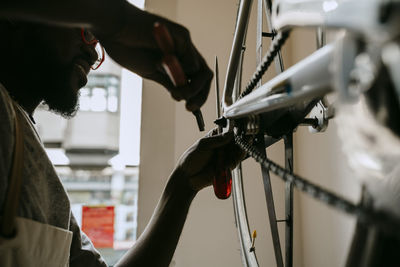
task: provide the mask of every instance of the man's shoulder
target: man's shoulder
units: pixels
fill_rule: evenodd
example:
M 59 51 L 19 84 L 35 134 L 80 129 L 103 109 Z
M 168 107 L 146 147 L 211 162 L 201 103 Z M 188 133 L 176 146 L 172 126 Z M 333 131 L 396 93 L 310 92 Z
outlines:
M 14 120 L 15 112 L 13 107 L 12 100 L 8 92 L 0 82 L 0 136 L 3 138 L 0 138 L 0 154 L 3 158 L 8 155 L 9 151 L 12 147 L 14 135 Z
M 12 102 L 11 98 L 4 86 L 0 83 L 0 142 L 0 213 L 3 206 L 5 197 L 6 190 L 8 183 L 8 178 L 10 170 L 11 162 L 11 157 L 13 149 L 14 131 L 14 126 Z
M 12 100 L 8 92 L 4 86 L 0 83 L 0 119 L 3 124 L 6 118 L 9 120 L 13 115 Z
M 8 92 L 1 82 L 0 83 L 0 96 L 1 98 L 5 98 L 10 99 L 9 93 Z

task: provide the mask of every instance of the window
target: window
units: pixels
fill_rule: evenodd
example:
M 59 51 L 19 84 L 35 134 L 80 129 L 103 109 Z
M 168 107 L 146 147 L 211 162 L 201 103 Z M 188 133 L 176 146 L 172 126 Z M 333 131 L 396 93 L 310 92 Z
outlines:
M 120 78 L 110 74 L 90 74 L 89 77 L 88 83 L 85 87 L 80 90 L 80 97 L 79 102 L 81 111 L 103 112 L 107 111 L 108 112 L 115 113 L 119 111 L 120 83 Z
M 114 64 L 112 74 L 102 71 L 94 71 L 89 75 L 87 85 L 81 89 L 79 101 L 80 109 L 74 118 L 67 121 L 59 116 L 52 115 L 46 108 L 38 109 L 35 113 L 35 118 L 48 154 L 56 169 L 69 195 L 73 213 L 82 228 L 82 218 L 86 218 L 83 212 L 88 213 L 86 207 L 104 206 L 112 208 L 113 214 L 111 238 L 111 244 L 106 242 L 97 242 L 100 246 L 96 247 L 111 267 L 136 241 L 137 223 L 137 208 L 140 141 L 141 95 L 142 82 L 140 77 L 125 70 Z M 96 125 L 105 125 L 104 130 L 101 134 L 92 130 L 97 127 L 86 127 L 84 132 L 79 131 L 83 125 Z M 104 138 L 105 142 L 96 142 L 96 146 L 85 146 L 95 135 L 97 139 Z M 113 64 L 106 60 L 101 68 L 106 70 L 107 64 Z M 111 131 L 115 125 L 119 125 L 119 131 Z M 64 127 L 55 127 L 62 120 Z M 91 236 L 87 233 L 92 240 L 96 242 L 96 236 Z M 115 148 L 110 149 L 110 143 L 115 144 Z M 75 140 L 76 135 L 84 141 Z M 110 217 L 104 217 L 99 220 L 108 220 Z M 56 142 L 58 146 L 48 146 Z M 85 164 L 76 165 L 80 162 Z
M 132 246 L 136 239 L 137 227 L 137 208 L 140 141 L 141 95 L 142 79 L 136 75 L 121 68 L 107 57 L 101 68 L 90 73 L 87 85 L 80 90 L 79 110 L 75 118 L 66 121 L 59 116 L 51 115 L 46 108 L 38 109 L 35 113 L 35 117 L 43 143 L 69 195 L 73 213 L 79 225 L 82 226 L 83 211 L 86 206 L 102 206 L 111 207 L 113 219 L 112 246 L 96 247 L 111 266 Z M 105 133 L 101 134 L 89 131 L 96 127 L 87 127 L 83 133 L 79 132 L 79 136 L 86 134 L 88 136 L 81 136 L 83 141 L 74 143 L 73 149 L 69 148 L 66 140 L 73 140 L 70 137 L 78 132 L 77 129 L 82 129 L 82 122 L 86 125 L 92 125 L 99 122 L 106 123 Z M 110 150 L 110 142 L 101 142 L 95 147 L 84 147 L 94 135 L 99 136 L 105 136 L 118 144 L 120 149 Z M 143 8 L 145 0 L 128 0 L 139 7 Z M 115 125 L 119 125 L 119 135 L 107 130 Z M 71 160 L 71 153 L 75 153 L 75 160 Z M 78 161 L 86 164 L 77 165 Z M 64 127 L 54 127 L 60 125 Z

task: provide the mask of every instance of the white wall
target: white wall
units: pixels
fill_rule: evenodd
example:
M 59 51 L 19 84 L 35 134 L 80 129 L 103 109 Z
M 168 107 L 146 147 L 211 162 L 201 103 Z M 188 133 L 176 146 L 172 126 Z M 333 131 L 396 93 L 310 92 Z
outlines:
M 166 90 L 157 84 L 147 80 L 143 80 L 142 101 L 141 143 L 140 152 L 139 187 L 138 208 L 138 236 L 143 230 L 150 218 L 160 196 L 165 183 L 174 166 L 175 114 L 175 104 L 170 97 Z M 175 18 L 175 10 L 176 4 L 174 0 L 164 1 L 151 1 L 146 1 L 146 8 L 151 11 L 157 12 L 171 19 Z
M 193 115 L 185 111 L 183 103 L 174 103 L 164 89 L 154 83 L 145 81 L 143 91 L 141 158 L 139 190 L 139 233 L 143 230 L 151 215 L 174 163 L 187 147 L 204 134 L 198 132 Z M 192 267 L 215 266 L 242 266 L 234 221 L 231 199 L 223 201 L 217 200 L 210 187 L 199 193 L 194 201 L 174 257 L 172 266 Z M 214 66 L 214 55 L 218 56 L 220 68 L 220 84 L 223 85 L 233 35 L 237 4 L 236 0 L 201 0 L 166 0 L 162 1 L 146 0 L 146 9 L 155 12 L 186 25 L 190 30 L 193 41 L 204 56 L 210 66 Z M 295 192 L 295 266 L 339 266 L 343 265 L 353 223 L 351 219 L 305 197 Z M 348 174 L 345 170 L 339 142 L 333 126 L 325 135 L 310 135 L 305 128 L 298 131 L 295 138 L 295 171 L 323 185 L 332 186 L 337 191 L 352 195 L 357 192 L 357 185 L 347 178 Z M 260 266 L 275 266 L 269 229 L 259 165 L 250 160 L 246 160 L 244 169 L 246 177 L 247 199 L 251 221 L 250 230 L 256 229 L 258 233 L 256 244 Z M 315 40 L 313 36 L 306 36 L 307 41 L 298 41 L 302 34 L 295 34 L 295 40 L 285 46 L 286 63 L 291 64 L 299 59 Z M 215 118 L 215 94 L 213 85 L 208 100 L 202 109 L 207 129 L 213 128 L 212 122 Z M 284 206 L 283 183 L 273 176 L 272 181 L 275 191 L 276 210 L 278 218 L 284 218 Z M 244 77 L 249 77 L 254 70 L 255 46 L 254 32 L 250 30 L 247 49 L 250 60 L 246 61 Z M 283 144 L 277 144 L 268 151 L 269 156 L 283 165 Z M 284 227 L 280 225 L 281 240 L 284 240 Z M 250 29 L 255 29 L 254 20 L 250 25 Z
M 241 266 L 240 254 L 235 252 L 239 249 L 234 225 L 233 208 L 231 198 L 223 201 L 216 199 L 211 187 L 200 192 L 194 201 L 177 250 L 174 259 L 176 266 Z M 230 15 L 235 14 L 236 6 L 230 1 L 211 1 L 177 0 L 177 21 L 187 26 L 190 30 L 193 41 L 204 56 L 210 67 L 214 67 L 214 56 L 218 55 L 220 70 L 220 82 L 221 86 L 226 73 L 223 67 L 227 65 L 235 18 Z M 193 115 L 184 111 L 184 103 L 177 103 L 176 110 L 175 159 L 178 159 L 180 155 L 187 147 L 204 134 L 198 131 Z M 213 83 L 207 102 L 202 109 L 207 131 L 214 127 L 213 122 L 216 117 L 215 90 Z
M 333 209 L 303 194 L 299 194 L 298 202 L 301 238 L 301 245 L 298 249 L 303 259 L 303 266 L 344 266 L 355 224 L 355 218 Z M 300 127 L 295 135 L 295 172 L 313 182 L 331 190 L 336 193 L 356 203 L 358 202 L 360 194 L 360 186 L 348 167 L 346 158 L 341 149 L 341 142 L 337 134 L 336 120 L 332 119 L 326 132 L 311 135 L 306 127 Z M 292 53 L 290 62 L 293 64 L 315 50 L 315 33 L 311 30 L 297 30 L 291 34 L 290 43 Z

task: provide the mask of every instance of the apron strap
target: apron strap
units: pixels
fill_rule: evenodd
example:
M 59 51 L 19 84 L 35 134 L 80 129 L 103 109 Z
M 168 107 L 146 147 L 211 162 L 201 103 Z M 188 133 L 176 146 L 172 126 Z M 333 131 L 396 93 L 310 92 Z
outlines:
M 23 162 L 23 137 L 20 120 L 20 116 L 16 106 L 12 100 L 14 109 L 15 119 L 14 118 L 15 126 L 15 143 L 13 155 L 13 159 L 11 167 L 11 171 L 9 179 L 9 184 L 4 207 L 3 219 L 0 223 L 0 235 L 4 237 L 12 237 L 16 232 L 15 225 L 15 221 L 17 214 L 19 202 L 19 198 L 21 189 L 22 178 Z

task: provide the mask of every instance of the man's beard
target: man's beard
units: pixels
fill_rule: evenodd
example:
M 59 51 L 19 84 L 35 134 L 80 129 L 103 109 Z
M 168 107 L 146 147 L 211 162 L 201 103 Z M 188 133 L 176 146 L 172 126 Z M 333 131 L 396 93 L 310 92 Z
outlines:
M 16 101 L 20 102 L 27 109 L 35 108 L 34 105 L 44 101 L 50 110 L 63 116 L 69 118 L 75 115 L 78 109 L 79 88 L 85 85 L 77 79 L 82 79 L 74 70 L 74 61 L 71 54 L 74 50 L 70 50 L 65 45 L 57 49 L 60 41 L 57 39 L 53 41 L 48 38 L 54 30 L 58 29 L 27 23 L 29 24 L 22 24 L 17 27 L 10 27 L 8 34 L 15 36 L 15 40 L 11 39 L 4 43 L 4 54 L 1 60 L 0 71 L 1 82 L 4 84 Z M 29 40 L 28 43 L 20 40 L 22 35 L 24 40 Z M 63 53 L 65 48 L 65 58 Z
M 0 72 L 7 77 L 15 77 L 12 79 L 1 81 L 14 99 L 26 108 L 29 107 L 29 103 L 37 101 L 36 103 L 42 102 L 48 106 L 48 110 L 60 115 L 68 119 L 74 116 L 77 112 L 79 108 L 78 99 L 79 101 L 79 90 L 74 89 L 73 82 L 74 77 L 71 68 L 65 67 L 54 67 L 49 70 L 48 66 L 55 66 L 49 62 L 43 62 L 42 64 L 38 64 L 35 66 L 28 66 L 31 70 L 35 67 L 43 71 L 37 72 L 34 71 L 25 73 L 24 78 L 16 77 L 15 71 L 7 72 L 11 69 L 6 69 L 0 68 Z M 19 78 L 20 82 L 9 82 L 9 80 L 14 81 L 18 80 Z
M 56 85 L 54 87 L 46 86 L 43 91 L 44 91 L 43 98 L 44 102 L 49 108 L 49 110 L 61 115 L 62 116 L 67 119 L 73 117 L 79 109 L 79 105 L 78 101 L 79 97 L 79 90 L 75 91 L 75 90 L 71 88 L 69 79 L 67 77 L 71 77 L 70 72 L 61 73 L 64 74 L 57 81 L 53 81 L 57 83 L 57 88 L 55 91 L 54 89 Z
M 79 96 L 78 92 L 77 94 L 68 96 L 71 98 L 67 101 L 65 100 L 67 99 L 59 99 L 50 97 L 50 96 L 45 98 L 43 103 L 48 106 L 49 110 L 57 114 L 58 114 L 67 119 L 74 117 L 79 109 L 79 104 L 78 102 Z
M 48 44 L 40 38 L 31 42 L 30 46 L 22 50 L 23 57 L 31 59 L 24 62 L 24 67 L 33 70 L 27 74 L 28 84 L 34 85 L 34 88 L 24 88 L 26 94 L 31 95 L 35 99 L 43 100 L 50 110 L 66 118 L 70 118 L 74 116 L 79 108 L 78 102 L 79 96 L 78 84 L 76 80 L 77 78 L 73 71 L 72 61 L 60 62 L 60 56 L 52 53 L 51 47 L 48 48 Z
M 79 91 L 73 88 L 71 79 L 73 79 L 72 70 L 71 68 L 57 68 L 50 71 L 50 76 L 47 78 L 46 85 L 40 88 L 40 94 L 44 102 L 48 107 L 50 111 L 60 115 L 65 118 L 70 118 L 76 115 L 76 114 L 79 109 Z

